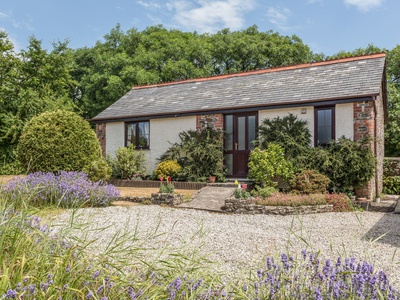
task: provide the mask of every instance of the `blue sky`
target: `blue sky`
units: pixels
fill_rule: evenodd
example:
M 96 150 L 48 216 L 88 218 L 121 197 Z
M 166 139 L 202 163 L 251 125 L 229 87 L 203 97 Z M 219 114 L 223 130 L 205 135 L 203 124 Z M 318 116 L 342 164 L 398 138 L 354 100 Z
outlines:
M 370 43 L 382 48 L 391 49 L 400 43 L 400 0 L 242 0 L 169 0 L 165 1 L 153 0 L 68 0 L 0 0 L 0 29 L 6 31 L 18 51 L 27 47 L 29 36 L 33 35 L 42 41 L 45 48 L 50 49 L 53 41 L 69 39 L 71 48 L 91 47 L 120 22 L 123 31 L 134 27 L 141 31 L 148 26 L 160 24 L 169 29 L 173 28 L 185 31 L 209 32 L 214 33 L 224 28 L 240 30 L 256 24 L 260 31 L 274 30 L 283 35 L 297 34 L 316 53 L 334 54 L 341 50 L 351 51 L 360 47 L 365 47 Z

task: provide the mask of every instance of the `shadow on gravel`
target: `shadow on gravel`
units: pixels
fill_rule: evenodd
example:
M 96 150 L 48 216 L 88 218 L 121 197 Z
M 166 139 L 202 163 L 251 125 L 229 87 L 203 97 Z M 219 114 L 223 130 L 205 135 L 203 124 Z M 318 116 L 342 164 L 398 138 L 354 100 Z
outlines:
M 376 242 L 389 244 L 396 247 L 400 247 L 400 214 L 387 213 L 365 234 L 364 239 L 372 241 L 376 240 Z

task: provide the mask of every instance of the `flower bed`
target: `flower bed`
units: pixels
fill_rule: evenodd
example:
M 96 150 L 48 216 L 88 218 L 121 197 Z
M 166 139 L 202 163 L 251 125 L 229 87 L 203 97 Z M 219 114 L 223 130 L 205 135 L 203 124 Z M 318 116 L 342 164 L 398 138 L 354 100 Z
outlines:
M 223 211 L 241 214 L 267 214 L 280 215 L 303 214 L 320 213 L 333 211 L 333 205 L 329 204 L 310 205 L 294 206 L 284 205 L 286 206 L 278 206 L 280 205 L 270 206 L 261 204 L 257 204 L 254 199 L 239 199 L 232 197 L 226 200 L 225 199 L 225 204 L 222 208 Z
M 16 201 L 23 201 L 32 205 L 38 206 L 49 205 L 54 205 L 67 208 L 80 207 L 85 205 L 94 206 L 107 206 L 119 196 L 119 191 L 113 185 L 105 184 L 101 181 L 97 182 L 93 182 L 89 180 L 87 174 L 83 172 L 71 172 L 61 171 L 56 174 L 49 172 L 38 172 L 32 173 L 23 178 L 14 178 L 2 187 L 1 193 L 5 196 Z

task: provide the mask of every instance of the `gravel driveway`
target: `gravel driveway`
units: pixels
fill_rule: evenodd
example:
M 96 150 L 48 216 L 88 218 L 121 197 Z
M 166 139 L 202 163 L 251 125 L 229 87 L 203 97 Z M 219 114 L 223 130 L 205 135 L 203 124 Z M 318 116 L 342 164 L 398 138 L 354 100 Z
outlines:
M 216 268 L 220 271 L 232 274 L 251 268 L 256 268 L 266 256 L 284 252 L 299 256 L 302 249 L 320 250 L 322 255 L 334 259 L 340 254 L 344 257 L 355 257 L 359 260 L 366 260 L 374 264 L 376 268 L 386 271 L 395 286 L 400 287 L 400 254 L 398 250 L 400 243 L 400 215 L 371 212 L 343 213 L 331 213 L 297 216 L 245 215 L 220 214 L 194 210 L 170 208 L 152 205 L 146 206 L 140 206 L 80 209 L 74 222 L 87 222 L 89 229 L 88 239 L 97 239 L 91 247 L 100 253 L 118 230 L 136 232 L 148 247 L 163 248 L 173 251 L 182 247 L 197 249 L 205 257 L 217 263 Z M 69 213 L 63 213 L 57 220 L 58 225 L 64 226 L 68 221 Z M 154 232 L 163 234 L 154 237 Z M 125 246 L 130 247 L 132 241 Z

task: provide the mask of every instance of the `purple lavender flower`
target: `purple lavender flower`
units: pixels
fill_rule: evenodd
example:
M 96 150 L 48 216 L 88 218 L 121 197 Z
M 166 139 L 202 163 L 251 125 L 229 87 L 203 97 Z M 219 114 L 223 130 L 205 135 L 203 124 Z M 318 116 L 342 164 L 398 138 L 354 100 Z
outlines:
M 16 293 L 18 292 L 12 289 L 10 289 L 6 292 L 5 296 L 6 294 L 6 298 L 11 299 L 16 298 L 18 294 Z
M 96 279 L 100 274 L 100 271 L 98 270 L 96 270 L 92 277 L 92 280 Z

